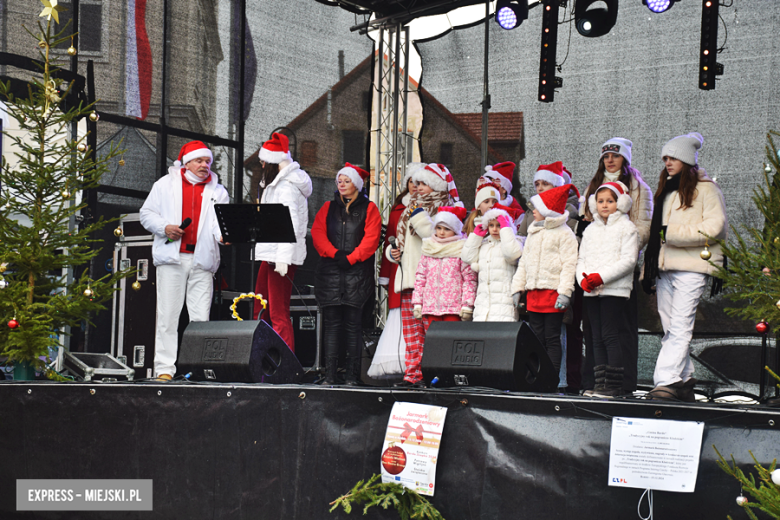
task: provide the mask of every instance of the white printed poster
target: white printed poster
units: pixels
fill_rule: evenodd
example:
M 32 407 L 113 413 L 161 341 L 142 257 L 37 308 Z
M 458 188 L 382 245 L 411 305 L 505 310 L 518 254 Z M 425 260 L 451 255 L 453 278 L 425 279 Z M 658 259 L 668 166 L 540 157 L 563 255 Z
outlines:
M 436 469 L 441 438 L 447 409 L 442 407 L 403 402 L 396 402 L 393 407 L 387 428 L 382 450 L 381 465 L 382 481 L 398 483 L 423 495 L 434 496 Z
M 696 422 L 613 417 L 609 465 L 609 486 L 691 493 L 694 491 L 698 472 L 704 423 Z

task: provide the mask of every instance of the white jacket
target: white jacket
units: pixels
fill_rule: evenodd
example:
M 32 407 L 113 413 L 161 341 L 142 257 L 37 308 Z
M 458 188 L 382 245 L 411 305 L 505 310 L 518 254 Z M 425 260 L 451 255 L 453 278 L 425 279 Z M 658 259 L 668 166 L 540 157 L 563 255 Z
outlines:
M 302 170 L 297 162 L 293 162 L 281 169 L 272 183 L 267 186 L 263 192 L 260 203 L 275 204 L 283 204 L 289 208 L 296 238 L 296 243 L 258 243 L 255 247 L 255 260 L 292 265 L 302 265 L 306 257 L 306 237 L 308 225 L 308 207 L 307 200 L 312 192 L 312 185 L 311 180 L 306 172 Z
M 574 232 L 566 224 L 570 214 L 566 212 L 560 217 L 547 217 L 541 227 L 533 224 L 528 227 L 528 235 L 524 247 L 524 253 L 519 262 L 517 271 L 512 281 L 511 293 L 537 289 L 548 289 L 557 291 L 559 295 L 571 297 L 574 287 L 575 271 L 578 255 L 578 245 Z
M 140 220 L 143 227 L 154 235 L 152 254 L 154 266 L 180 264 L 180 240 L 169 244 L 164 229 L 168 225 L 179 225 L 182 221 L 182 185 L 181 168 L 169 167 L 169 173 L 156 182 L 140 211 Z M 212 173 L 210 180 L 205 184 L 201 205 L 201 211 L 197 233 L 196 248 L 193 254 L 193 267 L 216 273 L 220 263 L 219 241 L 221 234 L 213 204 L 229 203 L 229 196 L 225 188 L 218 183 L 216 175 Z
M 477 295 L 475 300 L 473 317 L 473 321 L 517 321 L 517 316 L 510 289 L 510 285 L 519 259 L 523 253 L 523 238 L 516 236 L 510 228 L 501 228 L 499 241 L 488 234 L 483 238 L 472 232 L 468 237 L 462 251 L 461 259 L 470 264 L 473 270 L 478 273 Z
M 422 256 L 422 249 L 423 239 L 433 236 L 434 226 L 432 220 L 426 211 L 422 211 L 410 218 L 409 219 L 406 226 L 404 244 L 404 249 L 400 261 L 399 271 L 396 273 L 394 289 L 398 294 L 403 290 L 414 289 L 417 267 Z M 388 260 L 394 263 L 399 263 L 394 260 L 391 255 L 392 248 L 388 246 L 385 250 L 385 255 Z M 410 226 L 414 227 L 416 234 L 410 233 Z
M 595 220 L 584 230 L 576 270 L 577 281 L 581 284 L 583 278 L 582 273 L 591 274 L 600 274 L 603 284 L 583 296 L 613 296 L 629 298 L 633 285 L 633 273 L 637 255 L 638 234 L 637 229 L 626 214 L 618 211 L 609 216 L 606 223 L 596 212 L 595 200 L 590 208 Z

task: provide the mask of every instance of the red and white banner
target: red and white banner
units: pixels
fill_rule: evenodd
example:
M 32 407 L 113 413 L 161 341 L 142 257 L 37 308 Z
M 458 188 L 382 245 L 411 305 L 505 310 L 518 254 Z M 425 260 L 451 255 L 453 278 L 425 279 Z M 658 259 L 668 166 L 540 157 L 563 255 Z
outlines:
M 148 114 L 152 88 L 152 58 L 150 45 L 146 29 L 146 8 L 147 0 L 127 0 L 127 26 L 125 80 L 126 115 L 138 118 L 142 120 L 146 118 Z

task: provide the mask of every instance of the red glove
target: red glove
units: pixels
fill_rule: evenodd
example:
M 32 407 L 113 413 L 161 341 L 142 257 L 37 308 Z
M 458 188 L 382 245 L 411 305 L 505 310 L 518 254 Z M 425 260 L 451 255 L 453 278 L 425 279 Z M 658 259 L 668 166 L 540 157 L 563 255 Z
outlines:
M 598 273 L 593 273 L 587 276 L 587 283 L 592 290 L 602 285 L 603 285 L 603 281 L 601 277 Z
M 588 279 L 588 275 L 586 273 L 582 273 L 583 278 L 580 283 L 580 285 L 584 292 L 589 293 L 591 292 L 593 288 L 589 283 Z
M 507 228 L 507 227 L 511 228 L 513 225 L 511 218 L 507 216 L 502 215 L 496 218 L 502 228 Z
M 486 236 L 487 232 L 487 228 L 485 228 L 480 224 L 479 224 L 475 227 L 474 232 L 477 236 L 484 237 Z

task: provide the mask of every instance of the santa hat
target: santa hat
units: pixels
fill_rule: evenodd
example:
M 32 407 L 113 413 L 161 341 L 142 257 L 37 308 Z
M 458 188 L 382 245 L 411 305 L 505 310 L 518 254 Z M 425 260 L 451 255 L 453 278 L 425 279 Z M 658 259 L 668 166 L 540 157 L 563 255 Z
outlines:
M 620 181 L 606 182 L 599 186 L 595 193 L 589 196 L 588 204 L 592 214 L 597 214 L 597 209 L 596 196 L 600 190 L 607 188 L 615 194 L 617 203 L 617 210 L 626 215 L 630 210 L 633 202 L 628 192 L 628 188 Z
M 191 141 L 182 146 L 177 160 L 173 164 L 174 168 L 178 168 L 190 161 L 197 158 L 204 157 L 209 157 L 213 162 L 213 155 L 209 148 L 201 141 Z
M 493 180 L 497 180 L 500 184 L 508 193 L 512 191 L 513 185 L 513 177 L 516 164 L 510 161 L 506 161 L 492 166 L 488 164 L 485 168 L 486 172 L 485 176 Z
M 580 194 L 575 186 L 570 183 L 565 185 L 550 189 L 540 194 L 534 195 L 530 200 L 536 210 L 544 217 L 559 217 L 563 215 L 565 211 L 570 189 L 574 189 L 579 199 Z
M 446 206 L 441 206 L 438 210 L 433 220 L 434 228 L 437 224 L 441 224 L 452 230 L 458 235 L 462 234 L 463 222 L 467 215 L 466 208 Z
M 501 199 L 499 191 L 497 187 L 493 183 L 489 182 L 483 182 L 478 186 L 475 198 L 475 208 L 478 208 L 481 203 L 488 199 L 492 198 L 499 202 Z M 487 178 L 482 180 L 487 181 Z
M 698 164 L 698 151 L 701 147 L 703 143 L 703 139 L 702 135 L 696 132 L 692 132 L 687 134 L 675 137 L 666 143 L 662 149 L 662 157 L 669 157 L 677 159 L 688 165 L 694 166 Z
M 259 152 L 259 159 L 262 161 L 267 163 L 278 164 L 286 160 L 292 161 L 292 158 L 289 152 L 289 139 L 286 135 L 274 132 L 270 140 L 266 141 L 262 146 Z
M 407 188 L 406 187 L 409 181 L 409 180 L 413 180 L 413 176 L 415 172 L 425 167 L 426 163 L 412 162 L 406 166 L 406 172 L 400 185 L 400 192 Z
M 364 185 L 365 180 L 369 178 L 369 172 L 361 168 L 355 166 L 347 162 L 344 167 L 337 173 L 336 182 L 338 182 L 339 176 L 343 175 L 347 176 L 356 187 L 358 191 L 362 190 Z
M 416 182 L 423 182 L 435 191 L 441 192 L 448 191 L 451 198 L 455 201 L 455 206 L 463 207 L 463 203 L 460 201 L 457 189 L 451 174 L 447 167 L 442 164 L 429 163 L 424 168 L 414 173 L 412 178 Z
M 542 180 L 547 182 L 555 187 L 563 186 L 565 183 L 563 175 L 563 165 L 561 161 L 558 161 L 551 164 L 539 166 L 534 176 L 534 183 L 538 180 Z
M 512 222 L 516 221 L 522 213 L 522 212 L 516 209 L 504 206 L 500 204 L 496 204 L 482 216 L 482 222 L 484 226 L 492 220 L 496 220 L 499 216 L 506 216 L 510 218 Z
M 572 183 L 572 175 L 570 171 L 564 166 L 562 168 L 562 175 L 566 184 L 568 184 Z
M 632 142 L 624 138 L 616 137 L 607 141 L 602 145 L 600 158 L 609 153 L 616 153 L 622 155 L 629 165 L 631 162 L 631 156 Z

